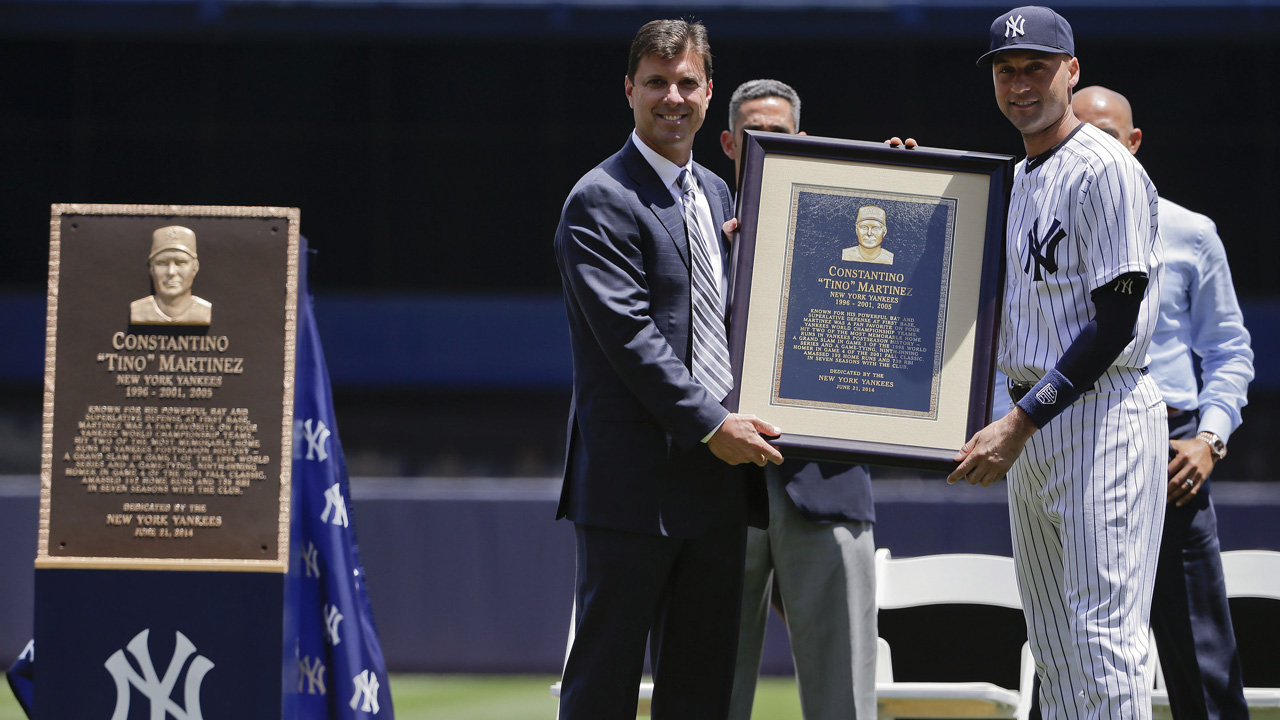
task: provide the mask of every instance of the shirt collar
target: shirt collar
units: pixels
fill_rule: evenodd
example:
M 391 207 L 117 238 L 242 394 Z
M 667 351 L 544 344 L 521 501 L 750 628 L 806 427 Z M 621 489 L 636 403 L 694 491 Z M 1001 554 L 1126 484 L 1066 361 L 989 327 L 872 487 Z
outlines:
M 1050 149 L 1037 156 L 1027 158 L 1027 165 L 1026 172 L 1030 173 L 1045 162 L 1071 139 L 1086 123 L 1080 122 L 1064 139 Z
M 689 170 L 691 175 L 693 162 L 691 153 L 689 163 L 682 167 L 675 164 L 659 154 L 643 142 L 634 129 L 630 137 L 632 142 L 658 175 L 666 187 L 670 188 L 674 186 L 682 170 Z M 696 174 L 694 178 L 696 186 Z

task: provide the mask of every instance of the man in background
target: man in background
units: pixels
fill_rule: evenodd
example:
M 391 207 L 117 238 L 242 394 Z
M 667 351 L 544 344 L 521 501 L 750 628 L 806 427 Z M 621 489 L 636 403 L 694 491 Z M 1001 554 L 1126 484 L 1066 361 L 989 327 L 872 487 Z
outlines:
M 765 466 L 765 478 L 769 500 L 768 530 L 749 528 L 736 670 L 730 720 L 750 720 L 771 601 L 787 624 L 795 665 L 803 715 L 806 720 L 870 720 L 876 716 L 875 675 L 877 629 L 873 535 L 874 509 L 867 467 L 787 459 L 781 466 Z M 798 134 L 801 101 L 794 89 L 778 80 L 760 79 L 742 84 L 730 99 L 730 129 L 721 133 L 721 146 L 735 164 L 735 176 L 740 178 L 743 129 Z
M 1231 433 L 1240 425 L 1248 385 L 1254 375 L 1249 333 L 1244 325 L 1223 243 L 1212 220 L 1161 197 L 1159 201 L 1159 226 L 1165 249 L 1165 271 L 1159 317 L 1150 350 L 1150 372 L 1162 391 L 1169 415 L 1169 451 L 1167 505 L 1154 592 L 1151 622 L 1170 699 L 1171 712 L 1176 720 L 1247 719 L 1240 663 L 1227 598 L 1209 479 L 1215 464 L 1224 456 Z M 1142 141 L 1142 130 L 1134 126 L 1131 105 L 1122 94 L 1095 85 L 1076 92 L 1072 104 L 1076 116 L 1115 137 L 1135 156 Z M 1194 366 L 1199 357 L 1199 377 Z

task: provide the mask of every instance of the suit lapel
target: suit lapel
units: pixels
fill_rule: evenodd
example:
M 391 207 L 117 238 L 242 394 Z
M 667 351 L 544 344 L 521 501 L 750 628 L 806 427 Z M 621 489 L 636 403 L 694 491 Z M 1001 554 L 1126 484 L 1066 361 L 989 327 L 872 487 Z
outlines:
M 653 169 L 629 139 L 624 149 L 623 160 L 629 174 L 636 183 L 638 196 L 652 211 L 669 234 L 683 263 L 688 267 L 690 262 L 688 251 L 688 243 L 682 209 Z

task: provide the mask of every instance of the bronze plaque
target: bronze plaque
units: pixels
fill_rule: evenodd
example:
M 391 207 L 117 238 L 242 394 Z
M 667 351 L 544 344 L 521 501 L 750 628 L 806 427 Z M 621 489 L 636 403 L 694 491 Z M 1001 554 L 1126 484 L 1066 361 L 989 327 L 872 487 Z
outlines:
M 736 260 L 730 341 L 736 383 L 727 401 L 730 409 L 763 417 L 784 429 L 775 441 L 785 456 L 950 471 L 956 451 L 988 421 L 998 318 L 1004 222 L 1013 161 L 1009 156 L 930 148 L 894 149 L 881 143 L 748 131 L 744 139 L 743 189 L 739 196 L 740 237 L 733 243 Z
M 37 566 L 186 568 L 285 571 L 287 566 L 292 439 L 293 372 L 298 270 L 299 211 L 291 208 L 63 204 L 52 207 L 40 533 Z

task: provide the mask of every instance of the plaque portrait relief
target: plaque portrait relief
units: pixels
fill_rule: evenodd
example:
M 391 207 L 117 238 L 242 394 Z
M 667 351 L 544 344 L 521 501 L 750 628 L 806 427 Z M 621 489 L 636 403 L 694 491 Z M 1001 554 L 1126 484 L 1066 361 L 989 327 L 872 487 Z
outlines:
M 147 264 L 154 294 L 133 301 L 130 305 L 130 323 L 137 325 L 210 325 L 212 315 L 212 304 L 192 293 L 193 284 L 200 267 L 195 233 L 187 227 L 173 225 L 156 229 L 152 235 L 151 249 Z
M 856 237 L 859 244 L 842 249 L 842 259 L 848 261 L 892 265 L 894 261 L 894 254 L 881 246 L 887 234 L 887 221 L 885 209 L 874 205 L 866 205 L 859 208 L 855 222 Z

